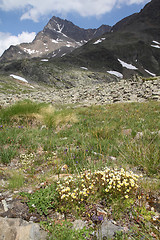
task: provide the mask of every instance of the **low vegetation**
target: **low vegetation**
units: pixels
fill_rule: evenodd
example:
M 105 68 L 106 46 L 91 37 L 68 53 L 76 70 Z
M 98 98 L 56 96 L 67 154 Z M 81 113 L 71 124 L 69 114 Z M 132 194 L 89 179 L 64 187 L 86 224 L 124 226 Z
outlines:
M 21 193 L 25 202 L 27 203 L 31 211 L 35 211 L 41 215 L 47 217 L 48 221 L 43 221 L 42 225 L 50 234 L 50 239 L 92 239 L 93 227 L 96 228 L 102 222 L 104 217 L 95 213 L 95 205 L 101 203 L 108 213 L 108 217 L 113 219 L 121 224 L 130 223 L 130 229 L 125 233 L 117 233 L 114 239 L 139 239 L 143 237 L 145 239 L 158 239 L 158 232 L 154 220 L 155 213 L 151 207 L 146 208 L 146 204 L 151 201 L 151 196 L 158 196 L 158 192 L 160 185 L 159 175 L 160 171 L 160 106 L 158 102 L 109 104 L 101 106 L 79 107 L 75 105 L 57 106 L 52 106 L 48 104 L 32 102 L 27 100 L 27 101 L 20 102 L 5 108 L 0 109 L 0 157 L 1 167 L 8 168 L 3 174 L 8 181 L 8 185 L 0 187 L 2 191 L 9 187 L 11 189 L 20 189 L 30 185 L 34 189 L 39 183 L 43 187 L 31 194 L 25 192 Z M 75 218 L 83 218 L 89 222 L 89 228 L 78 232 L 72 229 L 68 220 L 69 215 Z M 58 212 L 64 215 L 66 221 L 56 223 L 50 217 L 52 212 Z M 12 162 L 12 170 L 9 169 Z M 12 172 L 15 167 L 15 173 Z

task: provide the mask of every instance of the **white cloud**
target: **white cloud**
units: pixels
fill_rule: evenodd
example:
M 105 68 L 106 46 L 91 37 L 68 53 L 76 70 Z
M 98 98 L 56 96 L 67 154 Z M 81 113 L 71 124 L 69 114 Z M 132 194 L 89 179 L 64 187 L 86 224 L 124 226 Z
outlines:
M 8 49 L 10 46 L 11 45 L 15 45 L 25 42 L 29 42 L 33 41 L 34 37 L 35 39 L 36 33 L 34 32 L 29 33 L 27 32 L 23 32 L 17 36 L 11 35 L 10 33 L 6 33 L 0 32 L 0 57 L 3 54 L 4 50 Z
M 152 1 L 150 0 L 118 0 L 118 2 L 117 0 L 118 4 L 121 4 L 119 5 L 124 4 L 128 5 L 137 4 L 146 3 Z
M 99 16 L 106 13 L 111 11 L 114 7 L 120 6 L 123 4 L 127 5 L 145 3 L 149 2 L 149 0 L 66 0 L 13 0 L 0 0 L 0 9 L 1 9 L 5 11 L 10 11 L 19 9 L 23 10 L 23 14 L 21 17 L 22 21 L 24 19 L 31 19 L 36 22 L 37 21 L 38 21 L 41 16 L 56 12 L 64 15 L 70 12 L 76 12 L 80 14 L 82 16 Z

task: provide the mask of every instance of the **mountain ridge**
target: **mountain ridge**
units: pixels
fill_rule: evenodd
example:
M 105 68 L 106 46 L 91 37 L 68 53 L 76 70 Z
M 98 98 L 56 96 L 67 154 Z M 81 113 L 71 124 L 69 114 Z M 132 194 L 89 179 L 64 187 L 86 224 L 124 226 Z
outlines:
M 123 19 L 114 25 L 111 29 L 111 31 L 102 35 L 101 38 L 97 38 L 90 41 L 81 47 L 75 50 L 70 54 L 64 57 L 61 61 L 67 61 L 77 63 L 75 64 L 79 66 L 83 64 L 86 68 L 91 69 L 97 71 L 116 71 L 124 77 L 127 78 L 133 75 L 137 74 L 145 76 L 149 75 L 152 76 L 156 75 L 160 75 L 160 7 L 160 0 L 152 0 L 138 13 L 129 16 Z M 111 56 L 108 60 L 106 56 Z M 129 63 L 131 67 L 129 69 Z
M 97 37 L 101 35 L 105 32 L 110 31 L 111 27 L 107 25 L 103 25 L 96 29 L 84 29 L 79 27 L 75 25 L 71 22 L 65 19 L 65 20 L 58 17 L 53 16 L 49 21 L 42 31 L 39 32 L 31 43 L 22 43 L 16 46 L 12 46 L 3 53 L 0 59 L 0 61 L 6 61 L 10 60 L 30 58 L 39 57 L 45 58 L 46 57 L 59 57 L 72 51 L 80 46 L 81 46 L 94 37 Z M 62 47 L 62 52 L 61 50 Z
M 33 80 L 50 83 L 61 81 L 65 82 L 66 80 L 62 68 L 67 69 L 79 69 L 83 67 L 86 71 L 111 74 L 108 78 L 113 77 L 112 79 L 119 78 L 129 78 L 137 74 L 146 77 L 153 77 L 160 74 L 160 4 L 160 0 L 152 0 L 138 13 L 136 13 L 123 19 L 113 26 L 108 32 L 104 32 L 106 26 L 102 25 L 99 30 L 100 31 L 94 29 L 83 31 L 83 39 L 85 39 L 84 35 L 90 38 L 90 34 L 95 37 L 98 31 L 99 36 L 90 40 L 80 43 L 81 39 L 79 36 L 79 43 L 77 40 L 78 32 L 83 30 L 68 21 L 53 17 L 39 34 L 34 41 L 37 43 L 39 39 L 39 44 L 43 43 L 43 48 L 46 54 L 38 58 L 20 60 L 16 60 L 6 63 L 1 62 L 0 69 L 2 72 L 19 73 Z M 51 39 L 55 45 L 59 46 L 53 51 L 49 52 L 45 51 L 48 43 L 48 45 L 51 44 Z M 60 77 L 57 78 L 57 69 L 60 69 Z M 20 51 L 18 46 L 16 46 L 17 49 L 13 48 L 13 52 Z M 73 77 L 69 78 L 69 82 L 71 82 Z M 27 52 L 25 52 L 25 58 L 27 58 Z M 78 45 L 75 50 L 74 44 Z M 66 35 L 69 31 L 70 37 Z M 42 63 L 42 61 L 47 61 L 48 63 Z M 53 70 L 54 66 L 56 66 L 55 72 Z M 6 55 L 11 52 L 6 51 Z M 73 29 L 73 25 L 76 30 L 72 31 Z M 102 29 L 103 34 L 99 33 Z M 66 43 L 63 46 L 62 41 Z M 46 56 L 46 60 L 42 58 Z M 67 22 L 65 26 L 62 25 Z

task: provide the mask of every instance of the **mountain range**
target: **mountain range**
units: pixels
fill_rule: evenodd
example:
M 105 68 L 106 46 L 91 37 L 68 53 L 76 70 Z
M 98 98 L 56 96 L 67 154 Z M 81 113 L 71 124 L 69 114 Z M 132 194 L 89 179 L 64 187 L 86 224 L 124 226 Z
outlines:
M 137 74 L 144 76 L 153 76 L 160 75 L 160 0 L 152 0 L 139 12 L 123 19 L 111 27 L 107 25 L 103 25 L 97 29 L 82 29 L 70 22 L 53 16 L 51 19 L 41 32 L 38 33 L 32 43 L 24 43 L 16 46 L 12 46 L 7 50 L 4 53 L 0 59 L 0 70 L 4 72 L 20 72 L 24 75 L 42 81 L 45 73 L 45 79 L 51 79 L 53 65 L 62 66 L 66 66 L 72 68 L 81 68 L 85 71 L 101 72 L 110 74 L 120 78 L 127 78 Z
M 3 61 L 38 57 L 47 58 L 61 57 L 79 47 L 93 38 L 100 37 L 104 33 L 110 31 L 111 27 L 107 25 L 103 25 L 96 29 L 84 29 L 79 27 L 75 25 L 70 21 L 61 19 L 57 17 L 53 16 L 43 30 L 37 34 L 34 40 L 30 43 L 23 43 L 19 45 L 15 46 L 10 46 L 10 48 L 4 52 L 0 60 Z

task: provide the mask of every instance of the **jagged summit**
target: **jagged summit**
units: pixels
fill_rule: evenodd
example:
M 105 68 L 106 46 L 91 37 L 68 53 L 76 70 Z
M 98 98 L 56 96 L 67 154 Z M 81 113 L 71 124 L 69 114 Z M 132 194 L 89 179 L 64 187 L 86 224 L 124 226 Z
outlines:
M 23 43 L 19 45 L 15 46 L 11 46 L 8 50 L 5 51 L 1 58 L 1 62 L 3 60 L 5 61 L 19 59 L 38 57 L 60 57 L 70 52 L 74 49 L 81 46 L 88 41 L 94 37 L 98 37 L 104 33 L 110 31 L 111 27 L 107 25 L 103 25 L 97 29 L 84 29 L 77 26 L 72 23 L 72 22 L 53 16 L 49 21 L 42 31 L 38 33 L 33 42 L 29 43 Z

